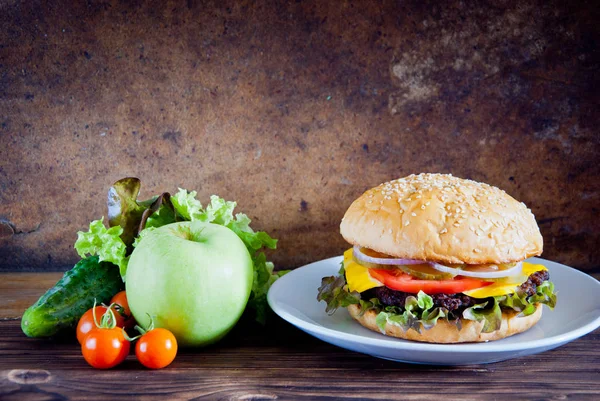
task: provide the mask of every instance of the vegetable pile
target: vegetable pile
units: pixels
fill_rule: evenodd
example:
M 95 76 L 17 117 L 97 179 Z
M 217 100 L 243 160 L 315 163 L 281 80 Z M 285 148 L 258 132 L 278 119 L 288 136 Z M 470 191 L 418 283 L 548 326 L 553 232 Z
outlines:
M 102 219 L 91 221 L 88 232 L 79 232 L 75 247 L 81 257 L 88 255 L 98 255 L 100 261 L 111 262 L 119 267 L 121 275 L 124 281 L 131 251 L 149 231 L 168 224 L 181 221 L 198 221 L 225 226 L 234 232 L 245 244 L 252 258 L 254 273 L 252 291 L 248 306 L 254 312 L 257 321 L 264 324 L 268 307 L 266 297 L 268 290 L 274 281 L 286 271 L 274 272 L 274 265 L 266 259 L 263 248 L 275 249 L 278 241 L 262 231 L 255 232 L 250 226 L 251 220 L 243 213 L 233 214 L 236 204 L 212 194 L 210 204 L 204 209 L 200 201 L 196 199 L 197 192 L 181 189 L 174 195 L 164 193 L 145 201 L 137 201 L 141 182 L 136 178 L 126 178 L 116 182 L 109 191 L 108 200 L 108 217 L 110 229 L 105 227 Z
M 277 240 L 262 231 L 255 232 L 250 226 L 251 220 L 243 213 L 234 214 L 235 202 L 227 201 L 215 195 L 211 196 L 209 204 L 205 207 L 196 198 L 197 192 L 180 189 L 173 196 L 166 192 L 143 201 L 137 199 L 141 185 L 138 178 L 128 177 L 115 182 L 108 192 L 108 228 L 104 224 L 104 218 L 92 221 L 87 232 L 79 232 L 74 248 L 82 259 L 34 304 L 23 315 L 21 328 L 28 337 L 48 337 L 76 332 L 79 342 L 85 345 L 87 337 L 96 331 L 122 328 L 130 329 L 136 324 L 127 305 L 127 300 L 123 289 L 130 257 L 136 246 L 143 242 L 146 235 L 160 227 L 179 222 L 199 222 L 215 224 L 228 228 L 244 243 L 252 262 L 253 276 L 252 286 L 245 313 L 250 314 L 259 322 L 265 324 L 268 308 L 266 297 L 269 288 L 274 281 L 285 272 L 274 272 L 274 264 L 269 262 L 263 250 L 276 248 Z M 136 353 L 144 365 L 158 366 L 164 364 L 147 357 L 147 344 L 167 337 L 158 329 L 150 329 L 139 339 Z M 94 312 L 97 317 L 102 316 L 100 321 L 93 318 Z M 96 303 L 110 306 L 95 306 Z

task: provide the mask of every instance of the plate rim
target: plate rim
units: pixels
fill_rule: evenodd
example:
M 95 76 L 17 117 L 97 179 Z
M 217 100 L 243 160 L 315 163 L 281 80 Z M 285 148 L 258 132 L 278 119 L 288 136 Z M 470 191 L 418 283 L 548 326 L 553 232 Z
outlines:
M 402 351 L 413 351 L 417 350 L 421 352 L 450 353 L 460 352 L 465 353 L 476 353 L 480 352 L 495 353 L 516 352 L 526 350 L 532 350 L 559 346 L 583 336 L 600 327 L 600 316 L 573 330 L 545 338 L 512 343 L 500 343 L 495 341 L 475 343 L 441 344 L 411 341 L 382 335 L 382 338 L 374 338 L 366 337 L 360 334 L 348 333 L 323 326 L 300 318 L 278 307 L 273 297 L 279 287 L 293 276 L 300 274 L 303 268 L 309 268 L 315 265 L 334 263 L 341 263 L 343 255 L 333 257 L 320 260 L 304 265 L 293 270 L 276 281 L 271 287 L 267 295 L 267 300 L 272 310 L 283 319 L 312 335 L 318 334 L 330 337 L 343 341 L 351 341 L 356 344 L 390 348 Z M 556 265 L 574 274 L 595 281 L 600 291 L 600 282 L 590 275 L 563 264 L 537 257 L 526 259 L 535 263 L 551 262 L 550 271 Z

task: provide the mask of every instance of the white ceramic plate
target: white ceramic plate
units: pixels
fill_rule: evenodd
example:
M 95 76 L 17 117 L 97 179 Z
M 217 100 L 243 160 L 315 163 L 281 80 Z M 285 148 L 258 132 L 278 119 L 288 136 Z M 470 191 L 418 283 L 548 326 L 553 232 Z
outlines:
M 548 268 L 558 294 L 557 306 L 552 312 L 545 306 L 542 319 L 531 329 L 526 332 L 494 342 L 461 344 L 434 344 L 414 342 L 388 337 L 365 328 L 352 320 L 345 308 L 339 308 L 333 316 L 325 314 L 325 303 L 316 301 L 317 291 L 322 277 L 337 274 L 342 260 L 341 256 L 310 264 L 292 271 L 275 282 L 268 293 L 268 303 L 279 316 L 306 332 L 324 341 L 347 349 L 381 358 L 410 363 L 453 365 L 489 363 L 542 352 L 555 348 L 589 333 L 600 326 L 600 282 L 589 276 L 567 266 L 533 257 L 531 263 L 542 263 Z

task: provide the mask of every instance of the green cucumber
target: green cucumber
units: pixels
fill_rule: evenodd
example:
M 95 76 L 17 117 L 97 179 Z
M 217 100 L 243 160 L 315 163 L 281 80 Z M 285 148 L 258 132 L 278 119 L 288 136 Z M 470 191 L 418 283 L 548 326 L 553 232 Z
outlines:
M 23 332 L 29 337 L 48 337 L 60 334 L 74 329 L 82 315 L 94 305 L 95 300 L 97 304 L 108 303 L 113 295 L 122 290 L 123 284 L 118 267 L 111 263 L 105 262 L 99 262 L 98 256 L 91 256 L 81 260 L 70 270 L 34 304 L 26 310 L 22 318 L 21 327 Z

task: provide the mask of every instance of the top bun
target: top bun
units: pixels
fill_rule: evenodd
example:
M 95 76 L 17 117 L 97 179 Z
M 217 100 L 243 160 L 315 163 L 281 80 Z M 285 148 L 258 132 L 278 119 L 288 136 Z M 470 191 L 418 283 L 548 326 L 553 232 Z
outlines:
M 353 202 L 342 220 L 340 228 L 342 236 L 350 243 L 400 258 L 424 260 L 450 264 L 476 264 L 516 262 L 542 253 L 543 240 L 533 214 L 523 203 L 517 201 L 502 190 L 486 184 L 442 174 L 418 174 L 388 182 L 369 190 Z

